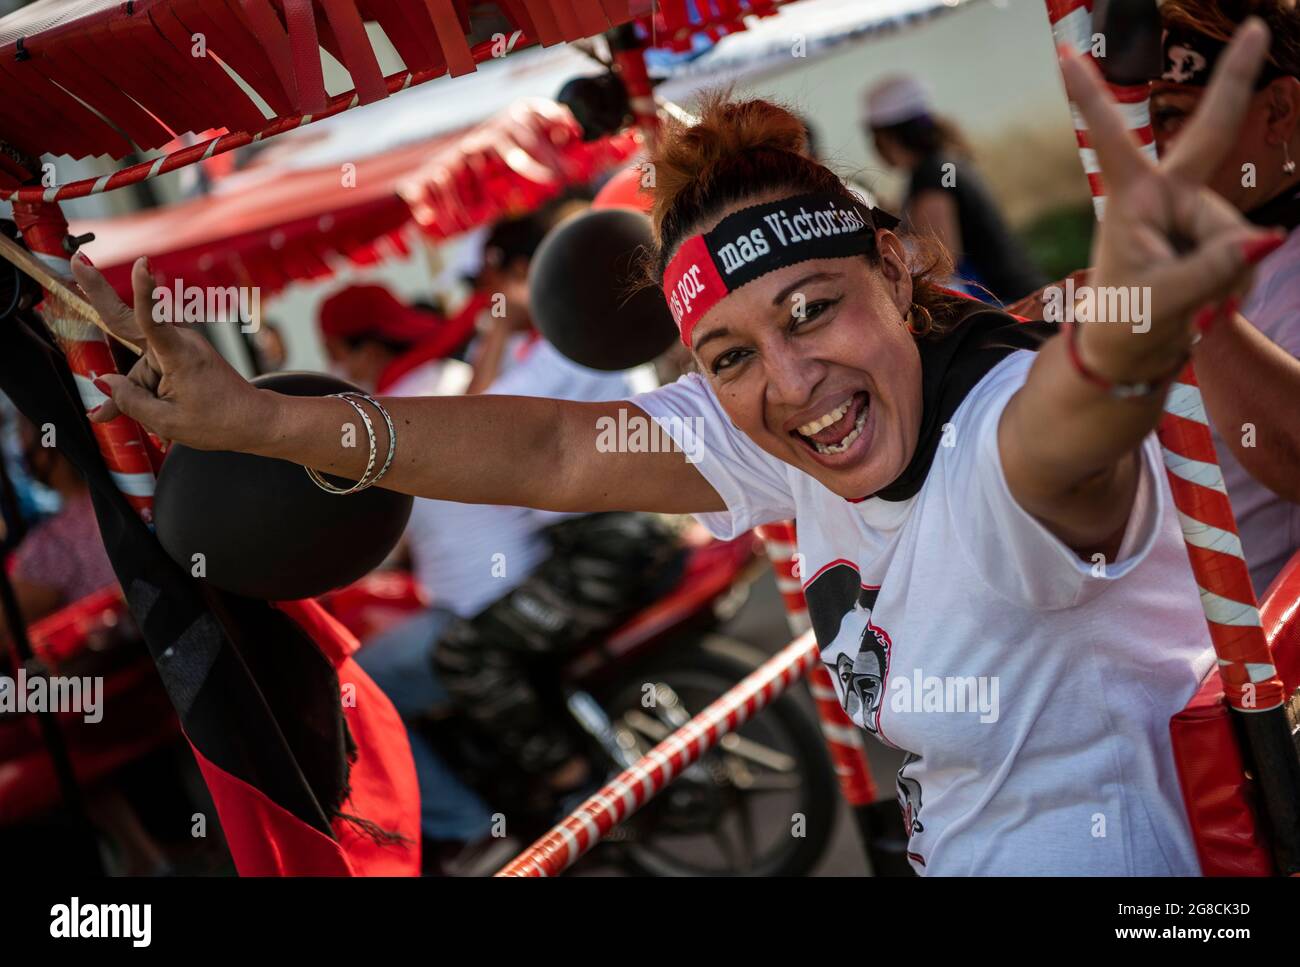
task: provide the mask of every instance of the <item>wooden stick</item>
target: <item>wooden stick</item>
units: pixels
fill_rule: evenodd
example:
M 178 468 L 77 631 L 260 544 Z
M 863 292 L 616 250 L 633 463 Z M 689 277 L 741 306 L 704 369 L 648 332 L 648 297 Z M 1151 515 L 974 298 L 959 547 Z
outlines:
M 19 244 L 0 233 L 0 256 L 39 283 L 50 293 L 54 294 L 72 314 L 98 328 L 110 337 L 139 355 L 142 351 L 138 346 L 109 329 L 89 302 L 42 262 Z

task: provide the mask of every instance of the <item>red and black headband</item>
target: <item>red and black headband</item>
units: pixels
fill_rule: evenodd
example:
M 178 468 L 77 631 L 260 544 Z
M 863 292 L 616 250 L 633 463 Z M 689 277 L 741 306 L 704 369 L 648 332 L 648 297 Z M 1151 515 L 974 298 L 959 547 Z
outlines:
M 729 293 L 769 272 L 802 261 L 868 254 L 876 250 L 876 229 L 896 227 L 897 217 L 833 193 L 810 193 L 744 208 L 727 216 L 709 232 L 691 237 L 682 244 L 664 272 L 663 292 L 684 344 L 689 348 L 694 327 L 703 316 Z

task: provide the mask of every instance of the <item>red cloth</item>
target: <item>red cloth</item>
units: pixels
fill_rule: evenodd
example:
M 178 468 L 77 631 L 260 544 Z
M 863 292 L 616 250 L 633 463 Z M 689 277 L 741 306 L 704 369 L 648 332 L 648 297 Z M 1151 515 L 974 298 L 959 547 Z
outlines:
M 487 294 L 475 292 L 456 316 L 444 321 L 437 334 L 417 345 L 390 363 L 381 374 L 377 382 L 376 392 L 384 392 L 405 375 L 420 366 L 432 361 L 447 358 L 467 343 L 475 331 L 478 316 L 489 303 L 490 298 Z
M 1217 669 L 1213 669 L 1186 707 L 1174 716 L 1170 724 L 1174 758 L 1201 868 L 1205 876 L 1264 876 L 1276 873 L 1265 829 L 1261 823 L 1257 779 L 1248 777 L 1232 716 Z M 1261 619 L 1278 671 L 1290 695 L 1300 684 L 1300 553 L 1280 573 L 1263 597 L 1260 609 Z
M 240 876 L 325 875 L 329 876 L 420 875 L 420 802 L 418 785 L 405 727 L 389 700 L 350 657 L 359 646 L 355 637 L 314 600 L 281 602 L 274 605 L 298 622 L 336 666 L 344 705 L 344 714 L 358 749 L 350 774 L 351 793 L 341 812 L 403 837 L 404 843 L 381 843 L 346 818 L 333 821 L 334 840 L 303 823 L 251 785 L 216 767 L 194 748 L 196 759 L 217 805 L 222 826 Z

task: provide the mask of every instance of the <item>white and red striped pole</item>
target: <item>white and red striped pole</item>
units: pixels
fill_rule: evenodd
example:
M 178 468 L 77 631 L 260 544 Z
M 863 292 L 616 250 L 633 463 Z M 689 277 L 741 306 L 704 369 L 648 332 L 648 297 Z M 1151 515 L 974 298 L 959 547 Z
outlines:
M 1208 417 L 1191 364 L 1170 388 L 1158 433 L 1171 490 L 1215 651 L 1227 702 L 1239 715 L 1258 777 L 1274 837 L 1274 852 L 1281 873 L 1300 873 L 1300 762 L 1286 718 L 1286 693 L 1271 654 L 1214 447 Z M 1093 34 L 1092 0 L 1046 0 L 1054 38 L 1082 54 L 1088 54 Z M 1110 85 L 1138 141 L 1155 158 L 1146 85 Z M 1098 220 L 1104 215 L 1105 190 L 1083 120 L 1072 106 L 1080 154 L 1089 178 Z M 1112 48 L 1124 38 L 1108 38 Z
M 1084 56 L 1091 56 L 1095 33 L 1093 22 L 1093 0 L 1046 0 L 1048 15 L 1055 43 L 1058 47 L 1063 44 Z M 1133 84 L 1108 83 L 1111 93 L 1123 112 L 1127 126 L 1145 153 L 1154 161 L 1156 152 L 1149 111 L 1149 85 L 1145 83 Z M 1088 179 L 1097 219 L 1104 217 L 1106 194 L 1096 154 L 1091 145 L 1087 126 L 1072 104 L 1071 109 L 1079 152 Z M 1117 42 L 1123 38 L 1103 38 L 1102 42 Z
M 133 508 L 146 523 L 152 524 L 155 469 L 152 449 L 141 427 L 124 415 L 106 423 L 93 423 L 92 428 L 101 453 L 114 482 Z M 40 310 L 43 319 L 66 357 L 84 407 L 88 412 L 106 401 L 107 397 L 94 386 L 93 381 L 103 375 L 117 372 L 106 337 L 94 326 L 70 312 L 63 311 L 57 293 L 47 292 Z M 71 279 L 69 253 L 65 247 L 68 225 L 57 203 L 20 200 L 13 203 L 14 220 L 29 251 L 60 278 Z
M 811 668 L 820 663 L 819 650 L 811 632 L 801 635 L 584 802 L 577 809 L 498 872 L 496 876 L 542 877 L 559 875 L 593 847 L 611 830 L 626 819 L 733 731 L 774 700 Z

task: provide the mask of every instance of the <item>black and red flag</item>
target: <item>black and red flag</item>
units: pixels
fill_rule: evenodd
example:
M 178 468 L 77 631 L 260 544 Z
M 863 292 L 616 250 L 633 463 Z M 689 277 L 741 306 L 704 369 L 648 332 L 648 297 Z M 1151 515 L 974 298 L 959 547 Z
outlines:
M 38 318 L 21 314 L 0 321 L 0 388 L 36 426 L 54 425 L 59 450 L 79 469 L 89 485 L 102 538 L 124 594 L 211 793 L 237 870 L 243 875 L 414 875 L 419 873 L 419 794 L 405 730 L 390 702 L 350 658 L 357 640 L 313 601 L 272 604 L 220 591 L 194 578 L 173 562 L 115 485 L 86 420 L 71 372 Z

